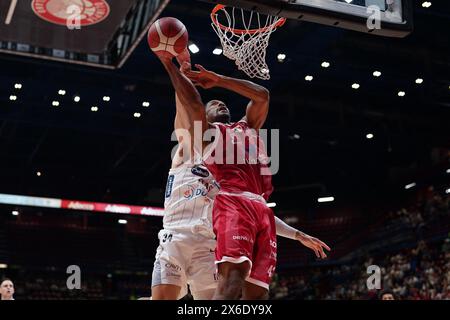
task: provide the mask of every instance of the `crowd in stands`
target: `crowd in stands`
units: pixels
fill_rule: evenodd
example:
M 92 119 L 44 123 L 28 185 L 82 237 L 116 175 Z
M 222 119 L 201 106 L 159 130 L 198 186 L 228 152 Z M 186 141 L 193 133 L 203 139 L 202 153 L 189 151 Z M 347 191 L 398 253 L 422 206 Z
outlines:
M 450 300 L 450 236 L 440 245 L 433 244 L 429 245 L 422 241 L 415 248 L 403 250 L 399 252 L 373 258 L 367 258 L 362 264 L 358 263 L 329 267 L 325 269 L 320 267 L 312 269 L 305 269 L 302 275 L 280 277 L 274 283 L 272 289 L 272 299 L 310 299 L 343 300 L 379 299 L 380 290 L 369 290 L 367 286 L 368 273 L 367 268 L 372 265 L 378 265 L 381 269 L 381 290 L 390 290 L 396 299 L 415 300 Z
M 417 202 L 413 205 L 407 208 L 403 208 L 397 211 L 391 211 L 388 215 L 388 221 L 390 225 L 408 225 L 414 227 L 419 231 L 427 225 L 428 223 L 441 220 L 441 219 L 446 218 L 450 215 L 450 196 L 443 196 L 438 193 L 433 192 L 430 196 Z
M 136 277 L 126 280 L 117 279 L 113 276 L 108 276 L 97 274 L 83 275 L 81 289 L 68 289 L 65 279 L 60 278 L 61 272 L 49 272 L 46 274 L 34 275 L 29 272 L 27 276 L 19 277 L 14 281 L 16 290 L 15 295 L 16 299 L 21 300 L 108 300 L 112 299 L 117 300 L 136 300 L 142 297 L 147 297 L 151 296 L 151 289 L 149 277 Z
M 417 242 L 415 246 L 389 253 L 388 248 L 363 259 L 333 266 L 324 266 L 299 270 L 296 275 L 291 275 L 276 277 L 272 286 L 271 295 L 273 299 L 314 299 L 344 300 L 359 299 L 378 299 L 381 291 L 377 290 L 368 290 L 367 285 L 368 274 L 366 269 L 372 265 L 379 266 L 381 271 L 381 289 L 387 290 L 393 293 L 396 299 L 417 300 L 450 300 L 450 232 L 447 239 L 439 241 L 429 241 L 428 243 L 423 240 L 423 231 L 432 223 L 440 223 L 450 218 L 450 197 L 433 193 L 432 195 L 423 199 L 410 208 L 404 208 L 389 214 L 385 228 L 405 226 L 415 228 Z
M 15 297 L 19 300 L 73 300 L 86 299 L 91 300 L 104 299 L 104 287 L 101 282 L 90 279 L 89 284 L 82 286 L 81 290 L 73 289 L 75 290 L 69 290 L 66 284 L 66 280 L 61 279 L 57 279 L 57 277 L 52 277 L 52 273 L 45 276 L 38 276 L 37 278 L 27 277 L 23 277 L 15 281 L 15 286 L 16 290 Z

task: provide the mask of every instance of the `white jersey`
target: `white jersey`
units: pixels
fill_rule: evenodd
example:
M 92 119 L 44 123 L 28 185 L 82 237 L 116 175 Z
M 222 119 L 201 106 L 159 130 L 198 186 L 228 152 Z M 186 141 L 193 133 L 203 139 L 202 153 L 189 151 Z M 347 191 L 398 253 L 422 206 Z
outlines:
M 184 165 L 170 170 L 166 186 L 164 207 L 165 209 L 163 220 L 163 228 L 170 230 L 191 230 L 196 233 L 205 233 L 209 236 L 214 237 L 212 229 L 212 215 L 213 201 L 219 190 L 219 186 L 214 179 L 212 175 L 204 165 Z

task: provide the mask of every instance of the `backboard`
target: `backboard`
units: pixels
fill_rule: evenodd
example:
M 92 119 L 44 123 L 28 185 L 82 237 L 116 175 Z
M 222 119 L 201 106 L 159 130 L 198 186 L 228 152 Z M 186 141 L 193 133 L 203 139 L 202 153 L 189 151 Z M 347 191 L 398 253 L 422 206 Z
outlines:
M 413 31 L 413 3 L 409 0 L 202 0 L 208 2 L 217 3 L 259 12 L 276 16 L 328 25 L 372 34 L 391 37 L 404 37 Z

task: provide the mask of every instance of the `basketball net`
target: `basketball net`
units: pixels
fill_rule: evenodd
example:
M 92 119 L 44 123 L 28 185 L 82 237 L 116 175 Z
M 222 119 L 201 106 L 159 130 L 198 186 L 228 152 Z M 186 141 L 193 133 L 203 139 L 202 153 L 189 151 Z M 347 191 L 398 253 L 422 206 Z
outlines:
M 285 23 L 285 18 L 281 18 L 268 15 L 265 17 L 257 12 L 240 9 L 232 7 L 227 7 L 223 5 L 217 5 L 213 10 L 211 14 L 212 24 L 214 30 L 218 36 L 222 45 L 223 53 L 229 59 L 234 60 L 237 67 L 251 78 L 259 78 L 265 80 L 270 79 L 270 72 L 266 60 L 266 52 L 271 34 L 279 27 Z

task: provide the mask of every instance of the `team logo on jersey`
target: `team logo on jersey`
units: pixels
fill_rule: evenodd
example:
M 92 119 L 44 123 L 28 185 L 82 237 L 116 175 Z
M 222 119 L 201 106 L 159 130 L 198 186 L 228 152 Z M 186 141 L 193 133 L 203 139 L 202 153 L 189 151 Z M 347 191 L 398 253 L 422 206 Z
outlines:
M 184 193 L 184 198 L 190 200 L 188 199 L 193 199 L 191 198 L 201 196 L 205 197 L 208 193 L 209 190 L 202 185 L 197 187 L 190 185 L 188 185 L 186 190 Z
M 184 197 L 185 199 L 189 199 L 193 198 L 195 191 L 194 187 L 190 185 L 189 186 L 188 184 L 187 189 L 184 193 Z
M 191 169 L 191 172 L 195 175 L 205 178 L 209 176 L 209 173 L 207 169 L 203 167 L 199 166 L 196 166 Z
M 79 23 L 80 26 L 86 26 L 96 24 L 102 21 L 110 15 L 110 5 L 104 0 L 33 0 L 31 4 L 33 11 L 39 18 L 55 24 L 67 26 L 71 24 L 75 21 Z

